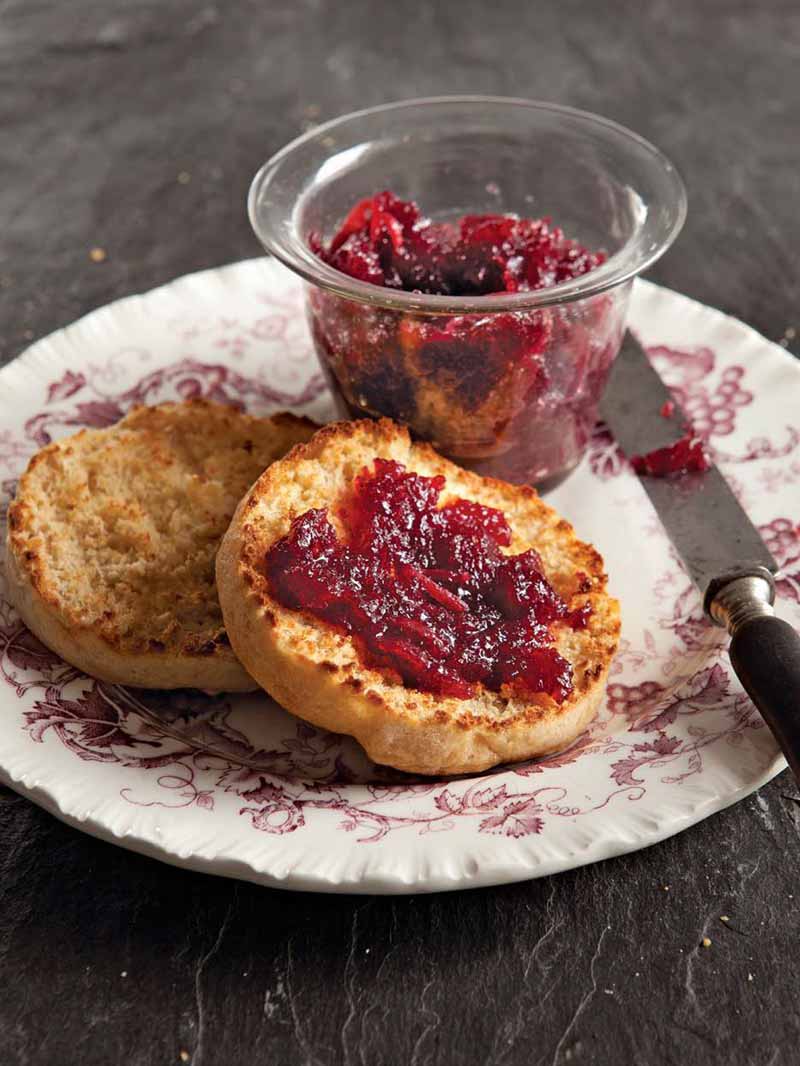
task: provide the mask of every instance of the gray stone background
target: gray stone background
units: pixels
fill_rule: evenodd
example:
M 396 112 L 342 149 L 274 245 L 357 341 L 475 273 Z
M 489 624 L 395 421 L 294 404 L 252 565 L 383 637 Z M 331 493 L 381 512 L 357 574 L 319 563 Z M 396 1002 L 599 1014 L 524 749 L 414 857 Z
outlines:
M 800 809 L 795 784 L 785 773 L 761 792 L 678 837 L 643 852 L 536 882 L 447 896 L 401 899 L 319 897 L 275 892 L 171 869 L 85 837 L 9 792 L 0 792 L 0 1064 L 108 1064 L 195 1063 L 408 1064 L 708 1064 L 776 1066 L 800 1061 L 797 960 Z M 650 277 L 735 315 L 798 353 L 800 10 L 795 0 L 653 0 L 383 3 L 358 0 L 231 0 L 208 4 L 179 0 L 0 0 L 0 363 L 14 357 L 32 340 L 109 301 L 184 273 L 257 254 L 243 208 L 249 178 L 265 157 L 310 124 L 361 106 L 412 96 L 465 90 L 544 98 L 595 110 L 634 128 L 661 146 L 681 168 L 690 190 L 690 215 L 683 237 Z M 102 263 L 89 258 L 93 246 L 107 251 Z

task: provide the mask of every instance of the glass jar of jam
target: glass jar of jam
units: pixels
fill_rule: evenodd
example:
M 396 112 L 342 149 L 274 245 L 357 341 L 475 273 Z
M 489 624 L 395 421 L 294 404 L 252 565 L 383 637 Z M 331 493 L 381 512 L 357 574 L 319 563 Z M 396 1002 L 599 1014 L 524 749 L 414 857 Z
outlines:
M 599 400 L 622 339 L 632 279 L 663 253 L 678 233 L 685 217 L 685 193 L 675 169 L 656 149 L 631 132 L 594 115 L 546 104 L 496 98 L 456 97 L 401 103 L 346 116 L 308 133 L 268 161 L 255 178 L 250 193 L 250 218 L 264 246 L 307 281 L 307 311 L 315 346 L 344 416 L 393 416 L 461 465 L 505 479 L 545 486 L 565 476 L 580 460 L 596 417 Z

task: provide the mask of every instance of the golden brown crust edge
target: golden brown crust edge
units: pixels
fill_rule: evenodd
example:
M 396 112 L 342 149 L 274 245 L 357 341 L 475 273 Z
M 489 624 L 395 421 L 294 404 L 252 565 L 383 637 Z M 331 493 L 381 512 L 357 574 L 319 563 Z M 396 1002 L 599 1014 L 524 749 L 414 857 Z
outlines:
M 477 772 L 506 761 L 516 761 L 563 749 L 583 731 L 597 712 L 619 636 L 618 602 L 606 593 L 602 559 L 593 547 L 577 541 L 571 528 L 528 487 L 512 486 L 463 471 L 424 445 L 411 445 L 407 432 L 386 419 L 376 423 L 341 423 L 325 426 L 308 443 L 298 445 L 261 477 L 240 504 L 217 555 L 217 582 L 224 619 L 234 650 L 251 675 L 285 708 L 321 727 L 355 736 L 373 760 L 422 775 Z M 442 699 L 397 685 L 361 664 L 351 640 L 278 605 L 269 595 L 257 570 L 257 560 L 270 544 L 260 542 L 249 520 L 260 500 L 284 489 L 289 466 L 326 457 L 362 437 L 370 447 L 398 449 L 447 477 L 477 494 L 491 493 L 493 506 L 518 499 L 544 522 L 548 530 L 569 543 L 571 575 L 561 575 L 559 592 L 571 594 L 576 604 L 591 598 L 594 612 L 580 652 L 586 658 L 585 669 L 576 672 L 575 692 L 561 708 L 544 696 L 539 703 L 510 707 L 498 720 L 470 701 Z M 565 581 L 574 581 L 576 569 L 584 572 L 581 587 L 565 588 Z M 295 512 L 289 509 L 284 523 L 286 529 Z M 314 647 L 314 638 L 327 646 L 321 650 Z
M 252 692 L 260 688 L 238 660 L 225 633 L 181 636 L 181 647 L 168 646 L 156 639 L 140 649 L 128 646 L 112 631 L 97 625 L 83 625 L 69 616 L 68 605 L 50 586 L 48 575 L 31 536 L 30 506 L 24 490 L 26 480 L 52 455 L 89 435 L 102 436 L 106 431 L 82 430 L 70 437 L 50 444 L 34 455 L 21 479 L 17 497 L 9 507 L 6 537 L 5 573 L 9 597 L 26 626 L 44 644 L 69 663 L 96 679 L 113 683 L 157 689 L 200 688 L 210 692 Z M 275 441 L 309 438 L 319 426 L 308 418 L 281 411 L 264 418 L 242 414 L 238 409 L 200 399 L 149 406 L 136 405 L 109 430 L 150 428 L 150 423 L 176 415 L 180 418 L 234 420 L 242 433 L 250 425 L 254 431 L 274 435 Z
M 166 654 L 160 657 L 158 651 L 142 654 L 119 650 L 96 633 L 86 629 L 77 630 L 64 625 L 58 615 L 37 592 L 28 574 L 20 569 L 8 538 L 6 545 L 5 574 L 9 597 L 23 622 L 42 643 L 66 661 L 91 677 L 110 683 L 149 688 L 201 688 L 210 692 L 251 692 L 258 689 L 258 685 L 232 653 L 223 658 L 218 653 L 201 658 Z

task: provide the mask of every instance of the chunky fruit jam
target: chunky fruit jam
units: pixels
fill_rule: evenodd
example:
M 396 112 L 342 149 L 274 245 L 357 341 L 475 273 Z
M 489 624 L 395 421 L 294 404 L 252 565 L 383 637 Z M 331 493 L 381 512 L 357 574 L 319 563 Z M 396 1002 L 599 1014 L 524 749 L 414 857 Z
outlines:
M 631 462 L 637 474 L 653 477 L 672 477 L 694 472 L 702 472 L 708 470 L 711 464 L 705 450 L 704 441 L 689 428 L 684 436 L 672 444 L 652 451 L 644 455 L 632 456 Z
M 604 252 L 593 252 L 566 238 L 559 227 L 552 227 L 549 219 L 522 219 L 510 214 L 465 215 L 456 223 L 435 223 L 423 216 L 417 204 L 401 200 L 387 190 L 363 200 L 354 206 L 327 247 L 315 233 L 308 238 L 312 248 L 320 258 L 342 272 L 361 281 L 416 293 L 463 296 L 534 291 L 579 277 L 606 261 Z
M 550 626 L 557 621 L 576 629 L 586 626 L 589 607 L 571 610 L 546 579 L 539 555 L 533 550 L 507 556 L 500 550 L 511 543 L 511 532 L 503 513 L 460 498 L 438 505 L 445 478 L 420 476 L 394 461 L 380 459 L 359 474 L 348 498 L 337 514 L 348 537 L 341 540 L 325 509 L 310 510 L 294 519 L 289 533 L 269 548 L 264 564 L 272 596 L 289 609 L 301 610 L 353 636 L 366 665 L 398 674 L 407 686 L 441 695 L 468 699 L 481 686 L 509 697 L 545 694 L 562 703 L 572 691 L 572 667 L 556 650 Z
M 582 454 L 594 423 L 599 399 L 622 335 L 630 285 L 559 306 L 526 311 L 502 311 L 451 315 L 399 310 L 353 301 L 323 289 L 309 290 L 308 305 L 314 342 L 345 415 L 386 415 L 407 423 L 417 435 L 432 441 L 440 450 L 482 473 L 536 483 L 573 467 Z M 323 261 L 350 276 L 390 290 L 460 297 L 538 291 L 584 275 L 605 262 L 604 252 L 587 250 L 545 219 L 526 219 L 508 215 L 467 215 L 455 222 L 437 223 L 424 217 L 417 206 L 384 191 L 357 204 L 328 243 L 312 233 L 308 244 Z

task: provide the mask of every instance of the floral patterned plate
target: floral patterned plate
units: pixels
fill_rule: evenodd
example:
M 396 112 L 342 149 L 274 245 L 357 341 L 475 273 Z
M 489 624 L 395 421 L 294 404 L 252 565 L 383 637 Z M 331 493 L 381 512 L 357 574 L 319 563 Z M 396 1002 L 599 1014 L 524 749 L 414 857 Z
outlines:
M 543 875 L 655 843 L 747 795 L 784 768 L 775 743 L 729 669 L 722 634 L 703 620 L 697 595 L 676 559 L 648 501 L 606 432 L 599 426 L 584 463 L 551 499 L 602 552 L 623 611 L 623 637 L 602 711 L 591 729 L 566 752 L 546 760 L 453 780 L 418 779 L 371 765 L 356 742 L 318 730 L 287 714 L 263 695 L 212 698 L 190 692 L 148 693 L 97 683 L 57 659 L 24 629 L 6 598 L 0 570 L 0 778 L 67 822 L 103 838 L 175 864 L 277 886 L 324 891 L 415 892 L 494 884 Z M 199 396 L 242 405 L 255 413 L 288 407 L 326 420 L 333 412 L 303 321 L 300 284 L 272 260 L 255 260 L 186 277 L 145 295 L 121 300 L 40 341 L 0 373 L 0 502 L 4 509 L 30 454 L 50 440 L 82 426 L 109 426 L 133 403 Z M 675 293 L 638 281 L 630 319 L 657 366 L 709 441 L 720 466 L 782 565 L 779 614 L 800 625 L 800 537 L 795 523 L 800 477 L 800 437 L 796 417 L 800 364 L 742 324 Z

